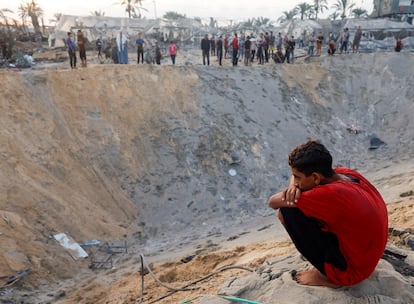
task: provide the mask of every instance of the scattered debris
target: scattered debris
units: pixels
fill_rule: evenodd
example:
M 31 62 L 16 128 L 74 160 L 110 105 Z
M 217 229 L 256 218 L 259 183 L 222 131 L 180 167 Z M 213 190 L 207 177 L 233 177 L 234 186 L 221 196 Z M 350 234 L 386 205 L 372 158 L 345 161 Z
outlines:
M 11 226 L 9 225 L 11 225 L 11 221 L 6 215 L 2 215 L 3 220 L 7 223 L 7 225 Z
M 273 226 L 273 224 L 269 224 L 267 225 L 262 227 L 256 230 L 258 231 L 262 231 L 267 229 Z
M 80 242 L 80 246 L 95 246 L 100 245 L 100 241 L 98 240 L 88 240 L 86 241 L 85 241 L 81 243 Z
M 3 286 L 0 286 L 0 290 L 1 289 L 12 286 L 13 285 L 17 282 L 22 278 L 28 274 L 32 272 L 33 271 L 29 268 L 27 268 L 20 272 L 15 275 L 9 277 L 6 282 Z
M 230 169 L 228 172 L 230 176 L 236 176 L 237 175 L 237 171 L 233 169 Z
M 382 140 L 375 136 L 372 136 L 370 139 L 370 145 L 369 150 L 371 150 L 378 149 L 380 146 L 385 145 L 385 141 L 384 143 Z
M 351 125 L 347 127 L 346 130 L 352 134 L 358 134 L 360 132 L 358 128 L 354 125 Z
M 10 288 L 6 289 L 0 291 L 0 296 L 6 296 L 15 291 L 17 289 L 15 288 Z
M 413 190 L 409 190 L 411 191 L 404 192 L 400 194 L 400 197 L 407 197 L 412 196 L 414 195 L 414 191 Z
M 240 157 L 234 152 L 231 154 L 231 158 L 232 160 L 230 164 L 231 165 L 235 165 L 240 163 L 241 161 Z
M 396 228 L 390 227 L 388 230 L 390 235 L 398 237 L 400 240 L 401 244 L 405 244 L 407 246 L 411 249 L 414 250 L 414 237 L 413 230 L 411 229 L 406 229 Z
M 128 253 L 128 248 L 127 243 L 128 242 L 124 241 L 123 245 L 118 245 L 110 244 L 106 242 L 99 246 L 97 250 L 91 253 L 91 262 L 89 265 L 89 269 L 111 269 L 113 266 L 113 256 L 117 254 Z
M 383 255 L 382 258 L 392 264 L 395 270 L 401 274 L 405 276 L 409 276 L 414 277 L 414 266 L 410 265 L 411 264 L 406 263 L 405 259 L 408 258 L 406 254 L 401 252 L 401 250 L 395 250 L 395 247 L 393 247 L 387 246 L 386 250 L 385 250 Z
M 86 251 L 75 241 L 69 236 L 64 233 L 61 233 L 53 235 L 53 238 L 57 241 L 64 247 L 68 250 L 73 259 L 76 260 L 79 258 L 84 258 L 88 257 L 88 255 Z
M 183 263 L 187 263 L 193 260 L 193 258 L 197 255 L 192 255 L 188 256 L 184 258 L 181 259 L 182 264 Z
M 414 236 L 410 235 L 412 236 L 407 237 L 406 240 L 406 245 L 412 249 L 413 251 L 414 249 Z

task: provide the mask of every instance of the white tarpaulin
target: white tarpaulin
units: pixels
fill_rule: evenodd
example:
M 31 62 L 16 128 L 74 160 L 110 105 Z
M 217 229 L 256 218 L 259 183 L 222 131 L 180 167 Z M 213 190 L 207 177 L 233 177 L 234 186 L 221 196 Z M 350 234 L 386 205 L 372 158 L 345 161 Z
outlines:
M 73 259 L 84 258 L 88 257 L 88 255 L 86 251 L 75 241 L 69 236 L 64 233 L 54 234 L 53 236 L 56 241 L 60 243 L 60 245 L 67 249 L 72 257 Z

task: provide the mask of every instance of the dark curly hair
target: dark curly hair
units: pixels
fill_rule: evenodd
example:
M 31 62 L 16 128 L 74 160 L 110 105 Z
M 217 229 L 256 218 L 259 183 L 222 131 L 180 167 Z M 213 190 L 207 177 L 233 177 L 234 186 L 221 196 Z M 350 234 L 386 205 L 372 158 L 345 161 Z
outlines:
M 330 153 L 323 144 L 316 140 L 308 140 L 307 142 L 296 147 L 289 153 L 289 166 L 296 169 L 301 172 L 307 176 L 311 175 L 314 172 L 319 173 L 326 177 L 332 177 L 335 173 L 332 167 L 332 157 Z

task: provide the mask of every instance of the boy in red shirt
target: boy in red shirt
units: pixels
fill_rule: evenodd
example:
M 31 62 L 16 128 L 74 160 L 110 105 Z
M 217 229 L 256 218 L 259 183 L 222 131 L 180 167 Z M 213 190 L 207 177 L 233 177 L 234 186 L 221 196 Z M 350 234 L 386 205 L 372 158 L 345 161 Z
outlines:
M 232 62 L 233 66 L 237 66 L 238 61 L 239 43 L 237 33 L 235 33 L 232 42 Z
M 272 196 L 268 202 L 269 206 L 274 209 L 279 209 L 279 218 L 285 227 L 297 249 L 315 268 L 298 273 L 296 278 L 299 283 L 305 285 L 336 287 L 354 285 L 368 278 L 374 270 L 386 246 L 388 234 L 388 217 L 385 203 L 377 190 L 358 172 L 348 168 L 338 168 L 332 169 L 332 157 L 327 149 L 318 141 L 311 140 L 293 149 L 289 155 L 289 163 L 292 172 L 292 176 L 289 186 L 283 191 Z

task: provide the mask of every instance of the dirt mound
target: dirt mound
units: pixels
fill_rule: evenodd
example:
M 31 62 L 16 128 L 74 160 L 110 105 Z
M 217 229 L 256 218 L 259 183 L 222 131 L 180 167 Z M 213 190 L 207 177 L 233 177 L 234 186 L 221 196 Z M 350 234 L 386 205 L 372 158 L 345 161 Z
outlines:
M 151 255 L 166 253 L 171 249 L 211 237 L 225 237 L 234 234 L 254 219 L 265 223 L 273 212 L 265 206 L 268 196 L 285 185 L 290 173 L 286 160 L 288 150 L 310 137 L 321 139 L 333 153 L 336 162 L 368 172 L 386 188 L 387 182 L 380 169 L 411 161 L 414 153 L 412 135 L 413 90 L 414 77 L 405 67 L 413 64 L 414 58 L 410 53 L 398 54 L 385 53 L 316 58 L 307 64 L 236 67 L 170 66 L 102 65 L 76 70 L 47 70 L 22 72 L 0 71 L 2 82 L 0 90 L 1 155 L 0 228 L 0 271 L 5 278 L 29 266 L 33 271 L 25 281 L 25 290 L 36 290 L 40 285 L 78 276 L 74 281 L 94 274 L 87 269 L 88 261 L 76 261 L 50 236 L 62 231 L 79 242 L 96 239 L 101 241 L 126 240 L 134 250 Z M 377 149 L 369 150 L 373 136 L 385 143 Z M 411 190 L 412 182 L 397 187 L 400 193 Z M 395 221 L 405 226 L 413 225 L 411 219 L 397 221 L 398 214 Z M 126 259 L 126 266 L 134 261 Z

